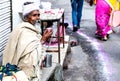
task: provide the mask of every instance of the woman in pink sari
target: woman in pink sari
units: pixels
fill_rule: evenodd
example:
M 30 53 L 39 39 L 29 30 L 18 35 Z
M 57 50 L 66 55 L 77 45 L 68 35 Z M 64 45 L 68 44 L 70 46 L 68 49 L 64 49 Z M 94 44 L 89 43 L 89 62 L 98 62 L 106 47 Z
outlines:
M 99 36 L 101 39 L 101 40 L 106 41 L 108 38 L 108 36 L 112 30 L 111 29 L 111 28 L 108 24 L 110 16 L 111 8 L 108 3 L 104 0 L 97 0 L 96 4 L 96 8 L 95 15 L 96 13 L 95 18 L 97 27 L 96 30 L 95 35 Z

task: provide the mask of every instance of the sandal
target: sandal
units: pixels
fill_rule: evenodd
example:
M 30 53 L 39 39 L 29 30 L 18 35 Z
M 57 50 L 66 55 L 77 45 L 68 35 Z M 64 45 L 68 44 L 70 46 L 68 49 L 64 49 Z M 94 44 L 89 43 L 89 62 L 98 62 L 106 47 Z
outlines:
M 71 41 L 70 45 L 72 46 L 70 47 L 77 46 L 77 42 L 75 41 Z
M 109 39 L 105 36 L 100 39 L 103 41 L 107 41 Z

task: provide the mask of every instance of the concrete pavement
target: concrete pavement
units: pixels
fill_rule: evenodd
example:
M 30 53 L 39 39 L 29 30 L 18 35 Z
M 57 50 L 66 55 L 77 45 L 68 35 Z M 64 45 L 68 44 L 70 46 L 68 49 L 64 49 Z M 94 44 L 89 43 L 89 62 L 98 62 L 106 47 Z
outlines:
M 71 55 L 68 57 L 71 57 L 71 59 L 68 70 L 64 70 L 65 78 L 68 81 L 120 81 L 119 74 L 120 76 L 120 69 L 119 71 L 120 66 L 119 61 L 120 63 L 119 56 L 120 58 L 119 49 L 120 45 L 119 42 L 120 38 L 120 34 L 118 33 L 114 33 L 110 35 L 110 39 L 107 41 L 102 41 L 96 38 L 94 34 L 95 34 L 96 27 L 95 20 L 95 16 L 94 9 L 95 11 L 95 6 L 90 7 L 86 2 L 84 3 L 82 20 L 81 23 L 81 30 L 76 33 L 72 32 L 71 15 L 71 9 L 70 0 L 43 0 L 52 2 L 52 8 L 64 8 L 65 10 L 65 22 L 69 22 L 69 26 L 66 30 L 67 34 L 69 34 L 71 39 L 70 38 L 71 42 L 73 40 L 78 41 L 78 46 L 72 47 L 71 50 Z
M 95 19 L 95 6 L 90 7 L 88 4 L 89 3 L 84 2 L 83 13 L 82 17 L 81 26 L 80 30 L 75 33 L 76 32 L 72 32 L 72 26 L 71 13 L 71 9 L 70 0 L 62 1 L 64 0 L 53 0 L 52 2 L 54 7 L 57 8 L 57 7 L 66 9 L 65 10 L 65 22 L 69 23 L 68 29 L 66 29 L 67 34 L 70 35 L 70 41 L 74 41 L 73 40 L 78 42 L 78 45 L 74 47 L 71 48 L 71 52 L 68 58 L 71 58 L 69 62 L 70 62 L 67 70 L 64 71 L 64 76 L 66 81 L 110 81 L 108 77 L 106 77 L 107 75 L 108 74 L 104 72 L 106 72 L 105 69 L 102 69 L 104 65 L 100 64 L 99 65 L 99 61 L 103 62 L 104 61 L 101 55 L 102 54 L 104 54 L 102 49 L 101 49 L 97 39 L 95 37 L 91 37 L 87 36 L 90 35 L 94 36 L 95 28 L 96 30 Z M 91 31 L 93 32 L 90 32 Z M 97 55 L 99 56 L 96 56 Z M 98 58 L 100 59 L 97 59 Z
M 71 47 L 71 52 L 68 56 L 69 59 L 68 60 L 69 63 L 68 68 L 67 70 L 64 70 L 64 76 L 66 81 L 111 81 L 108 76 L 110 76 L 112 75 L 109 75 L 108 70 L 104 68 L 104 67 L 106 63 L 102 63 L 104 64 L 100 63 L 105 61 L 103 60 L 107 58 L 105 56 L 106 54 L 98 42 L 99 42 L 94 36 L 96 27 L 95 20 L 95 6 L 90 7 L 88 4 L 89 3 L 84 2 L 83 13 L 82 17 L 81 26 L 80 30 L 76 32 L 72 32 L 72 26 L 71 13 L 71 9 L 70 0 L 65 0 L 67 1 L 61 0 L 46 0 L 49 1 L 52 3 L 52 8 L 64 8 L 65 10 L 65 22 L 69 23 L 69 25 L 67 29 L 66 28 L 66 32 L 70 37 L 70 41 L 74 41 L 73 40 L 78 42 L 78 45 L 73 47 Z M 93 37 L 90 37 L 91 36 Z

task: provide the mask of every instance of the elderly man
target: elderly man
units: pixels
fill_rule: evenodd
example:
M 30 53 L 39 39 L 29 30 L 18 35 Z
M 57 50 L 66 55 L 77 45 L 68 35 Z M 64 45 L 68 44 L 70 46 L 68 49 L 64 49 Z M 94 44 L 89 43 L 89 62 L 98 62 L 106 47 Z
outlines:
M 24 71 L 30 81 L 41 81 L 41 77 L 40 76 L 41 72 L 40 68 L 42 61 L 43 60 L 45 55 L 43 55 L 42 50 L 42 42 L 43 44 L 46 40 L 47 39 L 52 35 L 52 31 L 48 32 L 46 29 L 45 31 L 43 35 L 44 36 L 41 36 L 39 31 L 37 31 L 36 27 L 35 29 L 36 20 L 37 22 L 40 18 L 40 15 L 39 8 L 36 4 L 32 2 L 28 2 L 23 5 L 23 14 L 24 22 L 21 23 L 12 31 L 7 43 L 7 46 L 6 44 L 5 50 L 3 54 L 3 62 L 2 60 L 3 65 L 6 65 L 8 63 L 17 65 L 20 69 Z

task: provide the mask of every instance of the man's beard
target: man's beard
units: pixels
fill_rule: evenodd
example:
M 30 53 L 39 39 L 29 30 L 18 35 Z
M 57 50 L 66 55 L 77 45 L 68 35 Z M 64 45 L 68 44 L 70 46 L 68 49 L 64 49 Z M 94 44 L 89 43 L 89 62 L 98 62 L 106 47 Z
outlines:
M 41 25 L 40 20 L 37 20 L 34 25 L 39 32 L 41 33 Z
M 36 20 L 36 23 L 40 23 L 40 20 Z

